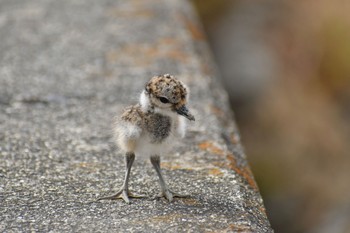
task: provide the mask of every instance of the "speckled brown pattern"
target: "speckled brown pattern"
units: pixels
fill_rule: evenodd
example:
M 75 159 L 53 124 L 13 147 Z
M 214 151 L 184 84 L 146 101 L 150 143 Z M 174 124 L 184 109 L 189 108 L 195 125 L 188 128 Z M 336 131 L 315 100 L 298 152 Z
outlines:
M 182 106 L 182 105 L 186 104 L 187 90 L 183 83 L 175 78 L 174 76 L 168 74 L 162 75 L 155 76 L 147 83 L 145 89 L 148 95 L 153 95 L 153 97 L 165 97 L 173 104 L 175 109 Z
M 121 117 L 122 120 L 128 122 L 129 122 L 142 128 L 143 124 L 142 124 L 145 113 L 143 112 L 142 111 L 139 104 L 131 106 L 130 106 L 126 108 Z
M 138 104 L 129 107 L 125 110 L 121 117 L 122 120 L 128 122 L 141 128 L 147 132 L 151 139 L 151 143 L 160 143 L 166 139 L 169 135 L 171 130 L 172 122 L 170 117 L 158 113 L 150 112 L 152 111 L 144 112 L 142 111 L 141 106 Z

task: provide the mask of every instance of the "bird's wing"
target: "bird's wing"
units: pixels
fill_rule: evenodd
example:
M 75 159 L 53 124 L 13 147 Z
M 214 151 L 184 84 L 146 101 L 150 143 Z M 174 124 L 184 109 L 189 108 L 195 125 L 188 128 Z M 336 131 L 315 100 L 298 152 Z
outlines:
M 126 151 L 134 151 L 135 149 L 136 143 L 141 136 L 142 132 L 143 119 L 138 106 L 131 106 L 125 110 L 121 117 L 117 118 L 115 122 L 114 133 L 116 141 L 121 149 L 125 150 Z
M 121 132 L 118 132 L 124 135 L 124 137 L 128 138 L 135 139 L 139 138 L 142 132 L 143 118 L 143 113 L 141 110 L 139 105 L 135 105 L 127 108 L 122 115 L 120 119 L 117 123 L 119 125 L 118 127 Z

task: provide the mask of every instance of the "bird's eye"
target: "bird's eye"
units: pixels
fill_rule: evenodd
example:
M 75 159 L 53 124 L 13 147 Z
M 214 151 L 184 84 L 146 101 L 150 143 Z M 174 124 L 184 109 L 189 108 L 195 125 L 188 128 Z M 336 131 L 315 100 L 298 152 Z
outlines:
M 159 100 L 163 103 L 165 104 L 170 102 L 169 101 L 166 97 L 159 97 Z

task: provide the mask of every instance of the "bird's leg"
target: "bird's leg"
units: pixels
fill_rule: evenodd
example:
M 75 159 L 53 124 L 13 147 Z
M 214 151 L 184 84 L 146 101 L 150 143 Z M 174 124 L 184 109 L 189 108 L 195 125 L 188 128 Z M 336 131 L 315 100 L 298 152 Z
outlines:
M 170 203 L 173 199 L 173 197 L 187 197 L 190 195 L 185 195 L 179 194 L 171 190 L 166 184 L 161 171 L 160 164 L 160 156 L 158 155 L 152 155 L 150 159 L 152 164 L 156 171 L 159 178 L 159 182 L 161 187 L 161 192 L 159 195 L 159 197 L 165 197 Z
M 97 200 L 115 199 L 122 198 L 125 202 L 129 204 L 130 202 L 129 197 L 133 197 L 138 198 L 144 197 L 145 196 L 138 195 L 134 195 L 130 193 L 128 189 L 128 185 L 130 174 L 131 168 L 133 163 L 135 159 L 135 154 L 132 152 L 127 152 L 125 156 L 126 164 L 126 168 L 124 181 L 122 186 L 120 190 L 115 194 L 114 195 L 100 198 Z

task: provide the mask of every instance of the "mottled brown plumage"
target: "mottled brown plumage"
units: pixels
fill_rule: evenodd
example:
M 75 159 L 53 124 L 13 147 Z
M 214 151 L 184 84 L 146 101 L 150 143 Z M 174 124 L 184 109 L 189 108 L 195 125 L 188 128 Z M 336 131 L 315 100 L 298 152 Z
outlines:
M 139 103 L 126 109 L 121 118 L 123 121 L 128 122 L 140 128 L 146 132 L 150 137 L 152 143 L 159 143 L 165 140 L 170 134 L 172 123 L 170 116 L 165 116 L 161 114 L 152 112 L 152 111 L 143 112 Z
M 133 196 L 128 192 L 128 183 L 131 167 L 135 158 L 135 154 L 150 156 L 152 164 L 158 173 L 161 189 L 161 195 L 171 202 L 174 196 L 182 197 L 183 195 L 177 194 L 169 189 L 165 182 L 160 169 L 160 155 L 167 152 L 175 139 L 177 135 L 184 136 L 185 130 L 185 124 L 184 117 L 190 120 L 194 120 L 193 116 L 188 110 L 186 106 L 188 99 L 188 88 L 180 81 L 168 74 L 153 77 L 146 85 L 144 90 L 141 94 L 140 103 L 132 106 L 128 107 L 117 121 L 115 128 L 115 135 L 119 146 L 125 153 L 127 167 L 123 186 L 118 193 L 110 197 L 100 199 L 109 199 L 122 198 L 129 204 L 129 196 Z
M 156 76 L 152 78 L 146 86 L 145 90 L 146 90 L 147 94 L 157 97 L 166 97 L 174 106 L 172 107 L 176 108 L 186 104 L 187 89 L 186 88 L 180 81 L 171 76 L 167 74 L 166 75 Z

